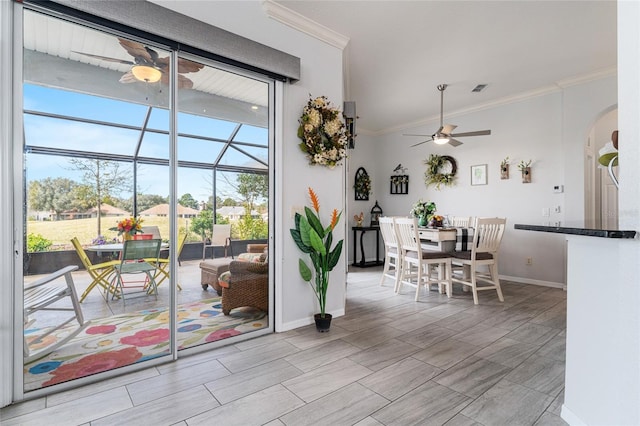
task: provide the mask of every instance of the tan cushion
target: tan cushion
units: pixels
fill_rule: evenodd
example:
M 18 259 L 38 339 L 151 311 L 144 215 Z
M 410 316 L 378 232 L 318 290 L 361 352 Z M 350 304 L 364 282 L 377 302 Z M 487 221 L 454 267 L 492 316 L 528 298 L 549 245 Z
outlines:
M 230 278 L 231 275 L 229 271 L 226 271 L 219 276 L 218 281 L 220 287 L 225 288 L 229 288 L 229 284 Z

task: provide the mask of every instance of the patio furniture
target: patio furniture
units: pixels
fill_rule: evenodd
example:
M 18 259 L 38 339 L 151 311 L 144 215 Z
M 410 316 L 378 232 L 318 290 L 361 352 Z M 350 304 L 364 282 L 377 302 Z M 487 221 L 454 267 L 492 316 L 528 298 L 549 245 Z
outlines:
M 268 312 L 269 306 L 268 275 L 269 267 L 268 262 L 250 262 L 235 260 L 229 264 L 229 271 L 223 273 L 219 279 L 219 284 L 222 288 L 222 310 L 224 315 L 229 315 L 231 310 L 240 307 L 253 307 Z
M 110 288 L 114 296 L 121 297 L 125 305 L 125 295 L 134 293 L 134 292 L 125 293 L 125 289 L 134 287 L 141 288 L 136 293 L 144 293 L 149 294 L 154 293 L 157 300 L 157 284 L 155 279 L 158 267 L 158 257 L 162 242 L 158 239 L 153 239 L 149 240 L 125 240 L 120 263 L 114 266 L 116 274 L 113 287 Z M 136 281 L 124 282 L 124 275 L 130 274 L 144 274 L 144 279 Z M 136 285 L 130 285 L 131 282 L 143 283 Z M 107 290 L 107 302 L 109 292 Z
M 169 272 L 170 258 L 157 258 L 158 266 L 157 272 L 154 278 L 156 278 L 156 283 L 158 286 L 165 280 L 169 278 Z M 178 238 L 177 256 L 179 260 L 179 258 L 183 248 L 186 241 L 187 235 L 186 233 L 181 233 Z M 179 290 L 183 290 L 178 282 L 177 286 Z M 161 279 L 157 280 L 159 276 Z
M 121 262 L 118 260 L 112 260 L 95 264 L 92 263 L 76 236 L 71 241 L 84 267 L 91 277 L 92 281 L 82 294 L 79 300 L 81 303 L 87 297 L 91 290 L 97 286 L 102 288 L 107 292 L 110 287 L 110 282 L 111 276 L 114 272 L 114 266 Z
M 205 260 L 206 254 L 206 250 L 208 247 L 212 247 L 212 258 L 214 258 L 214 247 L 224 247 L 225 259 L 227 256 L 227 250 L 231 251 L 231 257 L 233 260 L 233 252 L 231 244 L 231 224 L 214 224 L 213 227 L 211 240 L 209 242 L 205 241 L 203 245 L 203 250 L 202 259 Z
M 209 286 L 215 289 L 218 295 L 222 296 L 222 288 L 218 281 L 220 276 L 225 272 L 229 270 L 229 266 L 233 259 L 224 257 L 226 258 L 208 259 L 202 261 L 199 266 L 201 270 L 201 285 L 203 290 L 207 290 Z M 247 252 L 239 255 L 238 260 L 251 262 L 250 261 L 257 259 L 261 254 L 265 252 L 268 246 L 267 244 L 257 243 L 247 244 Z
M 50 274 L 24 287 L 24 303 L 25 331 L 38 320 L 28 318 L 40 311 L 71 311 L 74 315 L 54 326 L 48 328 L 44 334 L 40 334 L 34 339 L 29 339 L 25 334 L 24 339 L 24 363 L 26 364 L 45 356 L 66 343 L 77 335 L 90 324 L 84 320 L 71 272 L 76 271 L 79 266 L 71 265 Z M 42 344 L 47 342 L 46 337 L 66 327 L 70 329 L 62 337 L 58 336 L 51 344 L 41 347 Z M 59 302 L 68 297 L 72 307 L 61 307 Z M 74 321 L 78 323 L 74 328 L 65 326 Z M 65 277 L 65 283 L 56 282 L 60 277 Z M 37 348 L 32 351 L 31 347 Z M 55 302 L 57 306 L 52 306 Z

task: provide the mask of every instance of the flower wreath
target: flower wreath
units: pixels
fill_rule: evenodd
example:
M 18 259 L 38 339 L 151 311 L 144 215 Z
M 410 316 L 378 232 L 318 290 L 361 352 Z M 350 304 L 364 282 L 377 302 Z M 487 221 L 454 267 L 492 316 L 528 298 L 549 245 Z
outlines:
M 450 156 L 442 156 L 431 154 L 425 162 L 427 166 L 424 177 L 426 186 L 435 185 L 438 190 L 440 189 L 441 185 L 449 186 L 453 184 L 454 178 L 457 170 L 457 166 L 454 158 Z M 446 173 L 442 173 L 441 170 L 447 162 L 450 164 L 451 168 L 450 172 Z
M 300 149 L 306 154 L 310 164 L 318 164 L 333 168 L 338 165 L 346 156 L 346 149 L 348 138 L 348 131 L 343 121 L 341 112 L 331 104 L 325 96 L 321 96 L 314 99 L 310 97 L 299 120 L 298 136 L 302 141 L 299 145 Z
M 364 174 L 356 179 L 354 186 L 356 192 L 363 195 L 369 195 L 371 191 L 371 180 L 368 174 Z

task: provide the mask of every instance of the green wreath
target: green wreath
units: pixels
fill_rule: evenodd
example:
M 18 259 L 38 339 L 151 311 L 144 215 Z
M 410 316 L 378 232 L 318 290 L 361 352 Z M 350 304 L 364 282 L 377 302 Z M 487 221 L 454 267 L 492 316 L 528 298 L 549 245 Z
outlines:
M 450 156 L 442 156 L 431 154 L 428 159 L 424 162 L 427 166 L 424 176 L 426 186 L 433 185 L 439 190 L 442 185 L 449 186 L 453 184 L 455 175 L 457 170 L 457 166 L 454 158 Z M 450 171 L 443 173 L 443 169 L 447 163 L 450 164 Z

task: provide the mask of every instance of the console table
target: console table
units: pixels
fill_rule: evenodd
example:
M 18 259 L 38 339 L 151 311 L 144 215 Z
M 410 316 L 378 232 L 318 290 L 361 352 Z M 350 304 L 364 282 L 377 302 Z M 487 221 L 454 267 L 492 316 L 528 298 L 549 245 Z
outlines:
M 361 226 L 352 226 L 353 234 L 353 266 L 362 267 L 370 267 L 382 265 L 384 261 L 380 260 L 379 249 L 379 240 L 380 226 L 371 226 L 367 227 Z M 367 231 L 372 231 L 375 233 L 376 245 L 376 261 L 366 261 L 363 239 L 364 236 Z M 361 256 L 361 260 L 357 262 L 357 243 L 356 245 L 358 231 L 360 234 L 360 241 L 359 241 Z

